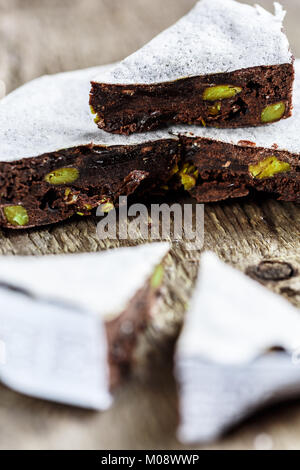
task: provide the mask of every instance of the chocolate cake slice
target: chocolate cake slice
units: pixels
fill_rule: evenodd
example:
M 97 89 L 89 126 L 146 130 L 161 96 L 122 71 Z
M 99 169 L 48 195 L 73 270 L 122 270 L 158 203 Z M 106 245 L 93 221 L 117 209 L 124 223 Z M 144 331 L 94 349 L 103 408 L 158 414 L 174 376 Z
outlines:
M 0 111 L 0 226 L 16 229 L 45 225 L 66 219 L 74 214 L 87 215 L 93 208 L 105 203 L 111 209 L 120 196 L 127 196 L 138 190 L 142 193 L 146 190 L 151 191 L 167 183 L 178 160 L 179 147 L 177 137 L 171 136 L 165 131 L 129 137 L 113 136 L 97 129 L 91 118 L 88 100 L 90 79 L 104 67 L 43 77 L 27 84 L 1 100 Z
M 294 97 L 294 114 L 289 120 L 283 120 L 270 126 L 235 129 L 236 130 L 204 128 L 193 126 L 189 129 L 185 126 L 179 126 L 172 131 L 180 136 L 182 148 L 182 162 L 179 174 L 185 187 L 198 202 L 210 202 L 246 196 L 253 191 L 264 192 L 279 200 L 286 201 L 300 202 L 300 139 L 299 135 L 300 123 L 300 60 L 296 60 L 295 64 L 296 74 Z
M 300 328 L 299 311 L 281 297 L 274 294 L 259 284 L 233 268 L 224 264 L 214 254 L 206 253 L 202 257 L 201 268 L 194 295 L 178 344 L 175 358 L 180 408 L 180 424 L 178 436 L 181 441 L 188 444 L 212 441 L 262 407 L 300 396 L 299 348 Z
M 292 107 L 292 91 L 294 75 L 293 60 L 287 38 L 282 30 L 282 24 L 285 14 L 280 5 L 276 3 L 274 16 L 259 6 L 254 7 L 231 0 L 203 0 L 198 2 L 191 12 L 172 27 L 163 32 L 146 45 L 110 70 L 95 76 L 92 82 L 90 102 L 98 127 L 112 133 L 127 134 L 147 131 L 176 123 L 193 124 L 201 126 L 223 128 L 234 128 L 246 126 L 261 126 L 290 116 Z
M 296 83 L 294 97 L 295 114 L 292 118 L 275 123 L 271 126 L 242 128 L 236 130 L 205 128 L 194 126 L 175 126 L 149 133 L 126 136 L 112 135 L 96 129 L 92 121 L 86 100 L 91 76 L 107 67 L 103 67 L 40 78 L 26 85 L 1 100 L 0 114 L 0 226 L 15 229 L 20 229 L 54 223 L 68 218 L 75 214 L 88 215 L 93 208 L 103 204 L 109 211 L 116 203 L 120 195 L 125 196 L 134 193 L 151 195 L 167 188 L 176 190 L 181 185 L 200 202 L 209 202 L 248 195 L 251 190 L 264 191 L 281 200 L 299 202 L 300 173 L 299 168 L 300 143 L 298 133 L 300 122 L 300 62 L 296 61 Z
M 111 403 L 110 392 L 120 382 L 131 366 L 138 337 L 148 323 L 156 305 L 157 297 L 163 278 L 163 260 L 170 247 L 168 243 L 143 245 L 135 248 L 118 249 L 102 253 L 32 257 L 3 257 L 0 264 L 0 342 L 6 346 L 6 361 L 0 361 L 0 380 L 16 390 L 30 395 L 79 406 L 101 409 L 106 408 Z

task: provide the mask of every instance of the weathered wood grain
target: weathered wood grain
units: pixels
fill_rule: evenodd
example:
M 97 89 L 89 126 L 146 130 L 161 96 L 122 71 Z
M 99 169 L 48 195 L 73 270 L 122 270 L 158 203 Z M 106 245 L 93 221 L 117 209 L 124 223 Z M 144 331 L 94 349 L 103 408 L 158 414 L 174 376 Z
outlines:
M 59 449 L 63 448 L 86 449 L 155 449 L 181 448 L 175 435 L 177 417 L 175 384 L 172 375 L 172 352 L 174 340 L 179 330 L 192 290 L 200 253 L 187 253 L 182 244 L 173 244 L 172 254 L 166 261 L 166 272 L 161 306 L 141 345 L 134 375 L 117 394 L 115 406 L 107 413 L 91 413 L 27 398 L 0 386 L 0 449 Z M 190 8 L 194 0 L 154 0 L 147 2 L 140 0 L 50 0 L 0 0 L 0 79 L 4 80 L 9 91 L 34 76 L 114 61 L 134 50 Z M 205 209 L 205 249 L 213 250 L 223 259 L 239 269 L 253 273 L 261 261 L 285 262 L 292 267 L 292 277 L 283 281 L 261 280 L 267 287 L 286 297 L 296 306 L 300 308 L 300 206 L 280 203 L 270 199 L 246 201 L 207 205 Z M 96 218 L 80 218 L 55 226 L 22 232 L 0 231 L 0 255 L 17 254 L 27 255 L 69 253 L 85 251 L 91 252 L 119 246 L 119 241 L 99 242 L 96 232 Z M 221 449 L 253 449 L 255 437 L 266 432 L 273 438 L 274 448 L 300 449 L 300 402 L 263 413 L 211 447 Z M 291 7 L 295 15 L 290 15 L 290 33 L 300 53 L 300 43 L 296 36 L 295 20 L 300 14 L 300 6 L 295 2 Z

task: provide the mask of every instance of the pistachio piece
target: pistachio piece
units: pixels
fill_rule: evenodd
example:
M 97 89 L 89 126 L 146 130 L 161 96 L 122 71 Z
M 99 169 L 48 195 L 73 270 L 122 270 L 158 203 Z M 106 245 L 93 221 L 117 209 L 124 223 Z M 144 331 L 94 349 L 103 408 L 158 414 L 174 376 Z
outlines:
M 92 105 L 90 105 L 90 109 L 92 114 L 97 116 L 94 118 L 94 122 L 97 124 L 99 123 L 100 119 L 100 118 L 96 111 Z
M 262 111 L 261 118 L 262 123 L 270 123 L 278 120 L 281 119 L 285 112 L 286 108 L 286 106 L 284 102 L 281 102 L 269 105 Z
M 55 170 L 45 176 L 45 181 L 49 183 L 49 184 L 56 185 L 68 184 L 72 183 L 78 179 L 79 177 L 79 170 L 75 168 L 67 167 L 68 168 L 63 168 Z
M 251 174 L 254 178 L 260 179 L 271 178 L 275 175 L 281 173 L 285 173 L 291 171 L 291 167 L 289 163 L 281 161 L 273 155 L 267 158 L 254 165 L 249 165 L 249 170 Z
M 101 211 L 104 213 L 108 213 L 112 211 L 115 208 L 113 203 L 109 201 L 103 201 L 100 207 L 101 207 Z
M 188 191 L 192 189 L 196 184 L 199 173 L 195 166 L 194 165 L 189 163 L 185 163 L 182 169 L 179 173 L 181 180 L 182 185 L 183 185 L 185 190 Z
M 219 101 L 217 102 L 213 105 L 208 108 L 209 115 L 215 116 L 218 115 L 221 109 L 221 102 Z
M 100 116 L 97 114 L 94 120 L 94 121 L 97 125 L 100 121 Z
M 185 190 L 188 191 L 192 189 L 196 184 L 196 178 L 192 177 L 194 176 L 186 175 L 182 175 L 181 179 L 182 185 L 183 185 Z
M 231 85 L 219 85 L 217 86 L 208 87 L 208 88 L 204 90 L 203 96 L 203 100 L 208 101 L 214 101 L 226 99 L 231 98 L 242 92 L 242 88 Z
M 76 203 L 78 199 L 79 195 L 79 193 L 74 193 L 70 188 L 66 188 L 64 196 L 64 200 L 67 205 L 71 205 Z
M 27 225 L 29 221 L 29 217 L 27 211 L 24 207 L 20 205 L 15 205 L 17 206 L 8 206 L 4 207 L 4 214 L 7 220 L 11 225 L 18 226 L 22 226 Z
M 162 265 L 158 265 L 155 270 L 152 276 L 151 281 L 151 287 L 154 289 L 158 289 L 162 284 L 163 279 L 164 275 L 164 269 Z
M 179 168 L 177 162 L 173 168 L 172 167 L 171 174 L 172 176 L 179 172 Z

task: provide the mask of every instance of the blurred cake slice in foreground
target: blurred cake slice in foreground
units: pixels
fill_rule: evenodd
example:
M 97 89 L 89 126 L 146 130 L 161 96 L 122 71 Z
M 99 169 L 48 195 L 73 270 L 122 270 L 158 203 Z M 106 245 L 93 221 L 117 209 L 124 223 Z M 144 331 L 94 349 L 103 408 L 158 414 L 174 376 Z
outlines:
M 147 244 L 139 247 L 119 249 L 100 253 L 35 257 L 3 257 L 0 266 L 0 340 L 5 352 L 0 365 L 0 379 L 3 383 L 20 392 L 40 398 L 88 408 L 105 409 L 111 403 L 110 390 L 119 384 L 131 367 L 139 335 L 146 327 L 154 310 L 163 276 L 163 268 L 161 264 L 169 249 L 169 244 Z
M 283 299 L 228 265 L 223 264 L 216 256 L 206 252 L 202 257 L 200 273 L 195 290 L 194 295 L 177 347 L 175 363 L 175 370 L 178 386 L 180 413 L 179 439 L 185 443 L 207 442 L 217 439 L 225 432 L 262 407 L 300 396 L 300 371 L 299 362 L 300 340 L 300 322 L 299 311 Z

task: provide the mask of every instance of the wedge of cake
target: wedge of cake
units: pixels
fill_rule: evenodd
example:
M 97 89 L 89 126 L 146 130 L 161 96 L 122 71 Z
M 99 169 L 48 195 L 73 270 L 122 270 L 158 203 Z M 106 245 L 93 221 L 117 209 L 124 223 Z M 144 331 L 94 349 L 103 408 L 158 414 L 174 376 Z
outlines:
M 179 398 L 180 424 L 178 435 L 180 440 L 187 444 L 212 441 L 247 417 L 263 407 L 289 399 L 299 397 L 300 387 L 299 353 L 300 339 L 300 324 L 299 311 L 281 297 L 271 292 L 242 273 L 223 263 L 214 254 L 206 253 L 202 256 L 200 273 L 184 327 L 178 342 L 175 361 Z
M 110 391 L 122 381 L 132 365 L 136 345 L 140 334 L 148 324 L 157 306 L 158 296 L 164 275 L 162 263 L 170 248 L 169 244 L 163 243 L 114 250 L 100 253 L 35 257 L 3 257 L 0 264 L 0 342 L 6 346 L 6 360 L 0 360 L 0 380 L 15 390 L 42 398 L 89 408 L 104 409 L 111 403 Z
M 88 102 L 90 81 L 93 76 L 105 68 L 101 67 L 40 78 L 25 85 L 1 100 L 0 111 L 0 225 L 14 229 L 38 226 L 58 222 L 68 218 L 75 214 L 86 215 L 90 214 L 92 209 L 102 204 L 109 208 L 113 207 L 120 195 L 127 196 L 138 190 L 141 193 L 145 191 L 150 192 L 156 188 L 166 185 L 179 158 L 178 137 L 170 136 L 166 131 L 129 137 L 113 136 L 97 129 L 91 118 Z
M 112 133 L 127 134 L 147 131 L 176 123 L 192 124 L 222 128 L 233 128 L 247 126 L 258 126 L 273 122 L 290 116 L 292 107 L 292 91 L 294 75 L 293 60 L 287 38 L 282 30 L 282 24 L 285 14 L 280 5 L 276 3 L 274 16 L 258 6 L 253 7 L 230 0 L 203 0 L 198 2 L 190 13 L 173 26 L 163 32 L 146 45 L 110 70 L 95 77 L 92 84 L 90 101 L 92 112 L 96 113 L 96 122 L 99 128 Z

